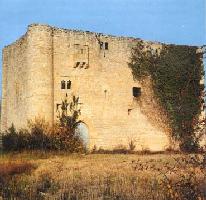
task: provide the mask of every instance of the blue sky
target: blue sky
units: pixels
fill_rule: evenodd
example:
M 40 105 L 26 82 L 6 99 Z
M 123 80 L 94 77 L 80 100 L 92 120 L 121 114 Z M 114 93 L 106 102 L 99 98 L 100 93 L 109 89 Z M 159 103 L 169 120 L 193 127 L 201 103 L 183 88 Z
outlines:
M 34 0 L 0 0 L 0 47 L 1 51 L 4 46 L 9 44 L 25 33 L 28 24 L 37 23 L 49 24 L 55 26 L 72 29 L 79 29 L 124 36 L 131 36 L 144 39 L 168 43 L 194 45 L 201 45 L 206 44 L 206 0 Z

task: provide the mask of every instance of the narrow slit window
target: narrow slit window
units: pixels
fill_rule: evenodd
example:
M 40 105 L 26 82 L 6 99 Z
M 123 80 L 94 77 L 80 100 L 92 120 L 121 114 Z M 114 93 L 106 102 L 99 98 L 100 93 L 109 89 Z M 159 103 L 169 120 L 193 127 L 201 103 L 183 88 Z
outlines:
M 64 80 L 62 81 L 61 82 L 61 89 L 65 89 L 66 85 Z
M 71 89 L 71 81 L 69 81 L 71 80 L 67 81 L 67 89 Z
M 105 50 L 108 50 L 108 42 L 105 42 Z
M 140 97 L 141 95 L 141 88 L 139 87 L 133 87 L 133 97 Z

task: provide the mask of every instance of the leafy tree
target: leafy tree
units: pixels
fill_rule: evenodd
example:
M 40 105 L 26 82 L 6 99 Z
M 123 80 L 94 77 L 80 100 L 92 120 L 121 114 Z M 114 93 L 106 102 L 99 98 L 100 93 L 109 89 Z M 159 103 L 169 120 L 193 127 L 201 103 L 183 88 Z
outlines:
M 66 97 L 62 102 L 61 107 L 61 111 L 59 116 L 59 120 L 60 124 L 59 124 L 61 132 L 60 135 L 63 140 L 65 145 L 70 148 L 68 149 L 73 152 L 76 151 L 84 151 L 85 149 L 83 142 L 78 134 L 77 135 L 76 129 L 80 122 L 81 123 L 83 121 L 79 120 L 79 116 L 81 115 L 81 112 L 79 108 L 78 107 L 79 101 L 79 97 L 72 96 L 72 100 L 69 104 Z
M 79 115 L 80 117 L 81 113 L 80 109 L 78 109 L 79 99 L 79 97 L 77 97 L 73 96 L 72 101 L 73 102 L 68 103 L 66 98 L 62 101 L 61 108 L 61 113 L 59 117 L 60 122 L 60 126 L 63 127 L 67 128 L 67 130 L 71 132 L 75 132 L 75 130 L 78 125 L 81 121 L 80 119 L 79 121 Z

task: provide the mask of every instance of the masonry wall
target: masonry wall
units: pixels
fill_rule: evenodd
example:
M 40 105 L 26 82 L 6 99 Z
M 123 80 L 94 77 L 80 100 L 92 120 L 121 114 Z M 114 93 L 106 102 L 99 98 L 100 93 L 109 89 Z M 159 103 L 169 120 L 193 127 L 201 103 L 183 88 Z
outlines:
M 28 104 L 27 93 L 28 89 L 27 88 L 28 67 L 27 62 L 27 36 L 25 35 L 17 41 L 11 45 L 7 46 L 3 51 L 3 60 L 2 77 L 3 75 L 2 82 L 2 103 L 1 126 L 1 130 L 4 130 L 10 127 L 13 122 L 17 127 L 24 126 L 26 122 L 28 117 L 27 108 Z
M 72 96 L 80 97 L 81 118 L 89 129 L 89 149 L 93 147 L 111 149 L 121 145 L 128 147 L 129 142 L 132 140 L 136 142 L 137 149 L 163 150 L 169 143 L 167 121 L 154 99 L 149 79 L 142 83 L 133 80 L 132 73 L 128 66 L 129 59 L 131 54 L 131 49 L 136 43 L 137 39 L 110 36 L 88 32 L 74 31 L 55 28 L 49 26 L 33 24 L 29 27 L 25 36 L 21 41 L 9 46 L 4 49 L 3 80 L 2 123 L 1 121 L 2 129 L 7 129 L 13 122 L 17 128 L 25 126 L 27 119 L 44 118 L 51 124 L 57 120 L 58 112 L 58 106 L 66 96 L 71 100 Z M 133 97 L 132 87 L 141 87 L 142 94 L 138 99 Z M 71 81 L 71 89 L 61 89 L 61 81 L 68 81 Z M 157 43 L 144 43 L 156 49 L 161 49 L 161 45 Z M 105 43 L 108 43 L 108 51 L 105 47 Z
M 152 92 L 149 86 L 149 80 L 143 85 L 134 81 L 131 71 L 128 67 L 128 64 L 131 53 L 131 48 L 136 44 L 136 40 L 131 38 L 124 38 L 99 35 L 93 33 L 73 31 L 67 31 L 59 29 L 53 29 L 53 51 L 54 79 L 54 113 L 56 113 L 56 105 L 60 103 L 64 99 L 67 93 L 68 98 L 75 96 L 80 98 L 81 118 L 89 128 L 89 144 L 91 149 L 94 146 L 109 149 L 114 148 L 120 145 L 128 146 L 131 140 L 135 141 L 138 149 L 142 149 L 148 148 L 152 150 L 163 150 L 169 143 L 167 135 L 168 129 L 161 116 L 161 113 L 154 101 Z M 133 97 L 132 90 L 133 87 L 142 87 L 142 97 L 138 100 Z M 71 81 L 71 89 L 61 90 L 61 80 Z M 108 43 L 108 50 L 100 49 L 100 42 Z M 77 62 L 84 63 L 87 65 L 75 67 Z M 154 48 L 161 48 L 160 44 L 153 44 Z

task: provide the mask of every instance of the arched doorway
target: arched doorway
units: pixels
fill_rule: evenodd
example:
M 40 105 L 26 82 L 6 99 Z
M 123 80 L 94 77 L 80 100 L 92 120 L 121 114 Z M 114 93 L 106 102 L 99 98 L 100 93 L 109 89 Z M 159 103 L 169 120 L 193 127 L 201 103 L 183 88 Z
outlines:
M 75 133 L 82 139 L 84 147 L 87 149 L 88 149 L 89 145 L 89 131 L 87 125 L 85 123 L 81 122 L 81 124 L 80 122 L 76 128 Z

